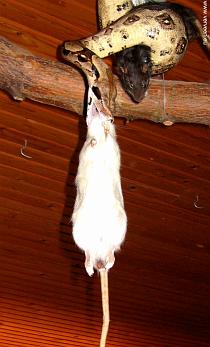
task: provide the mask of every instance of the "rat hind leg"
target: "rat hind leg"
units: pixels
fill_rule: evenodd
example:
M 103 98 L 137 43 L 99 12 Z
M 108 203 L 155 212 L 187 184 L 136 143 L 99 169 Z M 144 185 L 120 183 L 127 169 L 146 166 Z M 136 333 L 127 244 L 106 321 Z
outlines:
M 88 251 L 85 251 L 85 267 L 87 272 L 89 276 L 92 276 L 94 272 L 94 264 L 93 260 L 92 260 L 90 255 Z
M 115 249 L 111 250 L 108 254 L 106 258 L 106 264 L 105 268 L 108 270 L 109 269 L 114 265 L 115 260 L 114 251 L 114 250 Z

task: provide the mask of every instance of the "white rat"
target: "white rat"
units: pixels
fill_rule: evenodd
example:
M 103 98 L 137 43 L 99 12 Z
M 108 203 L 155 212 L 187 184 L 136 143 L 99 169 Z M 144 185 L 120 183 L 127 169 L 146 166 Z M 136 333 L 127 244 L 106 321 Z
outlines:
M 127 225 L 127 218 L 125 212 L 121 186 L 120 169 L 120 151 L 116 139 L 115 128 L 112 117 L 108 117 L 98 110 L 94 101 L 94 96 L 90 90 L 89 97 L 90 99 L 88 109 L 87 123 L 88 127 L 86 140 L 80 153 L 79 160 L 79 165 L 76 180 L 77 194 L 72 217 L 73 227 L 73 238 L 78 247 L 84 251 L 86 256 L 85 265 L 87 273 L 91 276 L 94 272 L 94 268 L 107 270 L 113 266 L 115 260 L 114 255 L 114 251 L 119 250 L 125 236 Z

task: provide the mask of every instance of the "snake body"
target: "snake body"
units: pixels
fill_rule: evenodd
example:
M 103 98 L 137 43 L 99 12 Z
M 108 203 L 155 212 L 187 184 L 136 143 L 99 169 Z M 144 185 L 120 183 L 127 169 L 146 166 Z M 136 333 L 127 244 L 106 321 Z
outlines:
M 99 25 L 101 29 L 106 27 L 117 20 L 121 17 L 126 14 L 130 11 L 135 7 L 148 3 L 155 3 L 164 2 L 167 0 L 112 0 L 99 0 L 97 1 L 98 7 L 98 11 Z
M 161 73 L 171 68 L 179 62 L 183 56 L 186 50 L 188 42 L 186 29 L 182 19 L 174 10 L 168 7 L 164 4 L 150 4 L 149 9 L 147 4 L 130 11 L 128 13 L 94 35 L 75 42 L 65 42 L 65 49 L 70 51 L 72 53 L 79 51 L 81 51 L 86 48 L 101 58 L 103 58 L 133 46 L 138 45 L 144 45 L 151 48 L 152 72 L 154 74 Z
M 117 74 L 126 93 L 136 102 L 140 102 L 144 98 L 149 86 L 150 76 L 156 74 L 152 72 L 151 48 L 147 46 L 142 45 L 138 45 L 133 47 L 128 48 L 114 55 L 115 57 L 115 71 Z M 196 37 L 198 33 L 193 24 L 196 19 L 196 17 L 193 11 L 184 7 L 178 5 L 170 4 L 171 8 L 174 8 L 181 17 L 184 23 L 186 28 L 188 41 L 189 41 Z M 157 0 L 153 1 L 149 0 L 132 0 L 133 5 L 136 6 L 144 4 L 166 2 L 166 0 Z M 105 10 L 105 17 L 108 22 L 107 12 Z M 98 4 L 100 7 L 100 2 L 105 0 L 99 0 Z
M 149 72 L 150 75 L 160 74 L 175 66 L 181 60 L 185 53 L 187 48 L 188 42 L 199 34 L 208 49 L 210 49 L 210 42 L 209 37 L 205 37 L 200 23 L 192 11 L 180 5 L 172 3 L 164 2 L 146 3 L 133 9 L 131 0 L 99 0 L 99 16 L 102 27 L 109 23 L 106 27 L 102 29 L 97 33 L 86 38 L 76 41 L 68 41 L 63 44 L 62 54 L 65 59 L 80 67 L 85 73 L 88 80 L 89 86 L 94 87 L 98 86 L 100 81 L 106 80 L 110 83 L 110 73 L 108 68 L 101 58 L 112 55 L 135 46 L 140 46 L 149 47 L 150 51 L 149 61 L 151 65 Z M 107 95 L 104 97 L 99 97 L 102 109 L 111 95 Z
M 142 45 L 137 45 L 123 50 L 113 55 L 114 61 L 114 71 L 118 76 L 123 87 L 126 93 L 136 102 L 140 102 L 144 97 L 149 86 L 149 80 L 150 82 L 152 64 L 151 61 L 151 50 L 149 47 Z M 141 5 L 152 1 L 148 0 L 134 0 L 130 1 L 122 0 L 115 2 L 108 0 L 98 0 L 98 9 L 99 25 L 101 29 L 105 27 L 118 19 L 130 11 L 136 6 Z M 161 2 L 166 0 L 156 0 L 156 2 Z
M 98 0 L 98 11 L 99 25 L 101 29 L 106 27 L 111 24 L 117 20 L 121 17 L 125 15 L 130 11 L 133 9 L 133 2 L 130 0 L 120 0 L 116 1 L 104 0 Z

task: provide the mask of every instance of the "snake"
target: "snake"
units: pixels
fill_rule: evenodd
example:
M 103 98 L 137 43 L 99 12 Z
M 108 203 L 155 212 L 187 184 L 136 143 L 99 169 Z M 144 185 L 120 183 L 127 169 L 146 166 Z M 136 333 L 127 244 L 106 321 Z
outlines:
M 132 98 L 132 100 L 138 103 L 144 98 L 147 93 L 147 90 L 149 86 L 151 76 L 156 75 L 152 71 L 151 48 L 147 46 L 141 45 L 136 45 L 136 46 L 128 48 L 120 52 L 115 54 L 115 60 L 114 70 L 118 76 L 124 89 L 128 95 Z M 171 8 L 174 8 L 181 17 L 185 25 L 187 33 L 188 41 L 192 41 L 194 39 L 198 36 L 198 28 L 196 28 L 196 23 L 197 19 L 193 11 L 184 7 L 178 5 L 170 4 Z M 147 3 L 151 3 L 166 2 L 166 0 L 157 0 L 153 1 L 147 0 L 132 0 L 133 5 L 136 6 L 141 5 Z M 109 12 L 105 12 L 105 19 L 103 16 L 103 26 L 106 21 L 110 20 L 109 16 L 110 14 Z
M 99 21 L 101 24 L 102 29 L 96 33 L 80 40 L 64 42 L 61 53 L 63 58 L 77 66 L 84 71 L 93 94 L 92 100 L 98 104 L 99 109 L 109 116 L 109 112 L 114 94 L 116 98 L 116 90 L 113 86 L 112 72 L 102 59 L 116 53 L 121 52 L 136 46 L 140 46 L 149 47 L 150 51 L 149 55 L 150 71 L 149 75 L 161 74 L 172 68 L 180 62 L 186 52 L 189 41 L 195 38 L 198 32 L 201 38 L 206 40 L 206 46 L 210 51 L 210 39 L 204 35 L 201 24 L 191 10 L 178 4 L 166 2 L 148 2 L 134 8 L 131 0 L 99 0 L 98 5 Z M 103 90 L 105 80 L 113 92 L 113 94 Z
M 113 69 L 116 74 L 120 80 L 122 86 L 125 91 L 132 99 L 134 101 L 138 103 L 143 99 L 146 93 L 148 88 L 151 75 L 151 52 L 150 47 L 142 45 L 138 45 L 133 47 L 127 48 L 113 55 Z M 141 5 L 152 1 L 148 0 L 134 0 L 126 2 L 118 3 L 115 7 L 111 1 L 108 5 L 107 0 L 98 0 L 98 12 L 99 24 L 100 28 L 103 28 L 110 24 L 115 20 L 119 19 L 122 15 L 127 13 L 129 11 L 135 6 Z M 156 2 L 161 2 L 166 0 L 156 0 Z

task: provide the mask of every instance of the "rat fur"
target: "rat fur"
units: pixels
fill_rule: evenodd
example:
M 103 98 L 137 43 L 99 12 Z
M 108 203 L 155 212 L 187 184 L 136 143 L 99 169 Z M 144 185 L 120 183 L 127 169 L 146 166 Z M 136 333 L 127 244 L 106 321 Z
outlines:
M 79 165 L 76 180 L 77 194 L 72 217 L 73 227 L 73 238 L 78 247 L 84 251 L 86 256 L 85 265 L 87 273 L 91 276 L 94 272 L 94 268 L 99 270 L 103 268 L 108 269 L 112 267 L 115 261 L 114 252 L 119 250 L 125 236 L 127 224 L 127 219 L 125 211 L 121 186 L 120 169 L 120 151 L 116 139 L 115 126 L 107 116 L 97 110 L 93 102 L 89 109 L 87 122 L 88 127 L 86 140 L 80 153 L 79 160 Z

